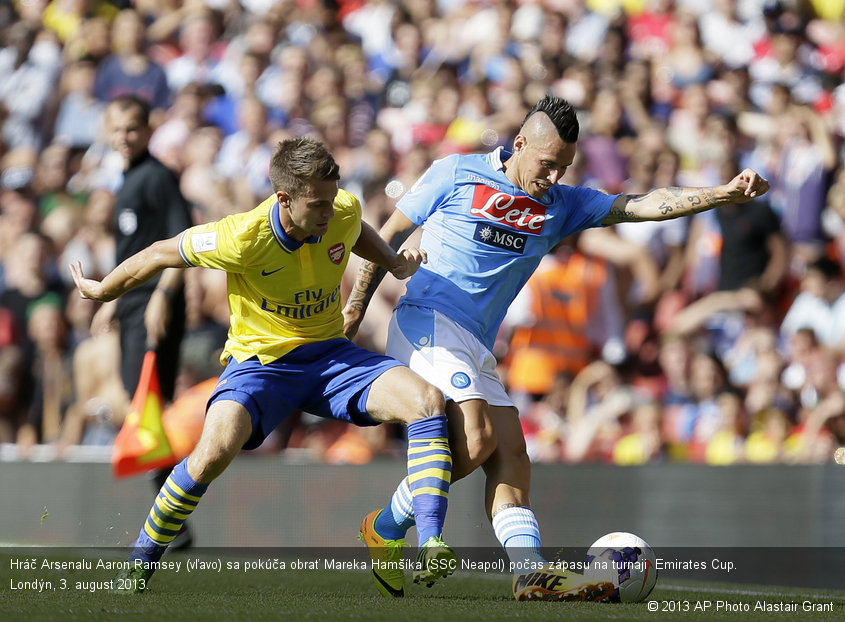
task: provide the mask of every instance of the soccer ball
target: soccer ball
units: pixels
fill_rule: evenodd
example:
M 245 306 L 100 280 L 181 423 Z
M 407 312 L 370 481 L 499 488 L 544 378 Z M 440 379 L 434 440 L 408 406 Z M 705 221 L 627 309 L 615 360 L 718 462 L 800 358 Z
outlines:
M 610 598 L 611 602 L 635 603 L 645 600 L 653 590 L 657 580 L 657 572 L 654 552 L 644 540 L 634 534 L 623 532 L 614 532 L 601 537 L 590 546 L 585 559 L 586 564 L 584 574 L 590 577 L 610 582 L 617 588 Z

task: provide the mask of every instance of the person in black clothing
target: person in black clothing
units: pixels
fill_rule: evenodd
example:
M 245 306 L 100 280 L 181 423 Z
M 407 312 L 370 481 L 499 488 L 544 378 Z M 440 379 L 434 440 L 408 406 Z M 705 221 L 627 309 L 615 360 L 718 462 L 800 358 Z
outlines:
M 736 290 L 746 286 L 752 286 L 762 293 L 771 294 L 781 285 L 787 269 L 788 254 L 786 240 L 780 229 L 778 217 L 765 201 L 753 201 L 740 207 L 736 205 L 728 206 L 718 211 L 717 217 L 722 233 L 722 250 L 720 258 L 719 290 Z
M 758 199 L 741 205 L 726 205 L 715 212 L 721 230 L 722 244 L 720 259 L 720 273 L 718 289 L 722 291 L 733 291 L 749 286 L 768 297 L 776 295 L 784 282 L 788 266 L 788 248 L 786 238 L 781 230 L 779 218 L 765 199 Z M 727 158 L 723 168 L 723 174 L 729 181 L 733 165 L 739 165 L 737 160 Z
M 148 152 L 148 145 L 152 130 L 149 123 L 150 107 L 144 100 L 132 95 L 115 98 L 106 109 L 105 124 L 110 146 L 122 155 L 124 163 L 124 179 L 116 197 L 114 220 L 117 264 L 157 241 L 174 237 L 193 224 L 188 204 L 181 193 L 177 176 Z M 93 321 L 101 326 L 116 318 L 119 325 L 121 356 L 121 378 L 130 397 L 135 393 L 146 349 L 155 348 L 157 355 L 157 369 L 164 403 L 173 399 L 178 366 L 180 345 L 184 335 L 186 314 L 182 270 L 170 269 L 115 301 L 102 307 Z M 169 473 L 169 469 L 156 474 L 154 486 L 157 492 Z
M 123 156 L 124 164 L 124 179 L 116 197 L 114 220 L 117 264 L 156 241 L 173 237 L 192 224 L 188 205 L 180 191 L 176 175 L 150 154 L 147 147 L 153 129 L 149 126 L 149 105 L 135 96 L 123 96 L 111 102 L 106 111 L 106 128 L 110 145 Z M 121 376 L 128 393 L 132 396 L 136 388 L 145 351 L 151 346 L 157 350 L 159 380 L 165 402 L 172 400 L 178 363 L 179 348 L 184 331 L 185 307 L 181 270 L 171 270 L 137 288 L 111 308 L 104 307 L 105 320 L 112 312 L 119 322 L 122 360 Z

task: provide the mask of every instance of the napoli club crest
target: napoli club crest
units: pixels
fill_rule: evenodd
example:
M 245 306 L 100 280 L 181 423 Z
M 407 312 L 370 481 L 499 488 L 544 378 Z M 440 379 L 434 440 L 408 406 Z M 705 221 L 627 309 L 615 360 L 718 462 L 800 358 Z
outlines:
M 339 265 L 342 261 L 345 255 L 345 246 L 342 242 L 336 244 L 332 246 L 328 249 L 328 255 L 330 259 L 334 264 Z
M 471 383 L 469 376 L 463 372 L 456 372 L 451 378 L 451 384 L 456 388 L 460 389 L 464 389 L 468 387 Z

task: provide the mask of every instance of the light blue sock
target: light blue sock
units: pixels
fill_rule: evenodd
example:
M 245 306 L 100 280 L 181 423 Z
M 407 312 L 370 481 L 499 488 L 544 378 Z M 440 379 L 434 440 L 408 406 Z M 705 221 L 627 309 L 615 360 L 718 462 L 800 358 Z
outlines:
M 512 507 L 500 511 L 493 518 L 492 522 L 495 534 L 504 548 L 506 553 L 514 568 L 524 567 L 524 562 L 544 564 L 546 561 L 541 554 L 540 549 L 541 543 L 538 523 L 532 509 L 527 507 Z
M 375 530 L 381 537 L 391 540 L 398 540 L 404 538 L 408 529 L 415 525 L 415 521 L 413 509 L 413 496 L 406 477 L 400 483 L 393 495 L 389 504 L 378 516 L 375 522 Z

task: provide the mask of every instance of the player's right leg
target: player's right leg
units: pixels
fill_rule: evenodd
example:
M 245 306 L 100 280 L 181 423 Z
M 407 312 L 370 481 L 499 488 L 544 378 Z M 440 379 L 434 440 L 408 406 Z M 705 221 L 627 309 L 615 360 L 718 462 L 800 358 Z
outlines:
M 490 415 L 499 441 L 495 450 L 483 466 L 486 476 L 485 502 L 497 538 L 502 545 L 509 559 L 513 573 L 512 588 L 515 600 L 584 601 L 599 601 L 609 599 L 614 589 L 612 584 L 556 567 L 542 556 L 539 526 L 530 504 L 530 463 L 516 409 L 509 407 L 490 407 Z
M 242 404 L 229 400 L 215 401 L 209 408 L 201 437 L 193 452 L 175 467 L 161 488 L 135 543 L 124 570 L 120 571 L 113 581 L 112 591 L 119 593 L 143 592 L 158 563 L 170 543 L 178 534 L 184 522 L 197 506 L 210 483 L 224 471 L 250 437 L 253 428 L 250 414 Z
M 527 453 L 524 438 L 516 409 L 510 406 L 490 406 L 490 416 L 498 441 L 496 448 L 484 463 L 483 468 L 486 476 L 485 495 L 485 506 L 496 536 L 502 545 L 512 565 L 525 562 L 536 567 L 547 562 L 542 556 L 539 526 L 530 504 L 530 488 L 531 466 Z

